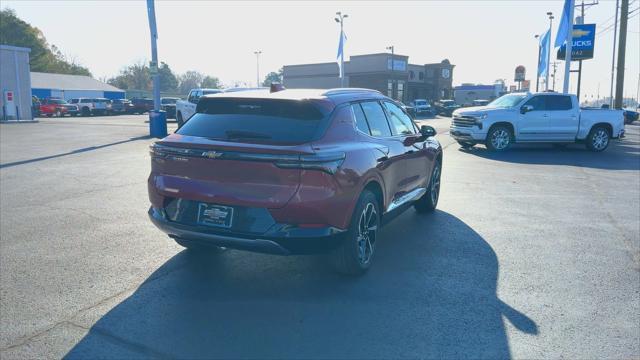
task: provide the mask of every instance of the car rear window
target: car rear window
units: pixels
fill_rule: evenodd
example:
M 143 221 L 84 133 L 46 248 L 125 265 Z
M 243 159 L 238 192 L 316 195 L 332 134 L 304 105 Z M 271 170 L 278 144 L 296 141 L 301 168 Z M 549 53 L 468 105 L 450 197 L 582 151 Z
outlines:
M 211 98 L 199 103 L 197 111 L 176 133 L 183 135 L 203 137 L 218 140 L 237 142 L 280 144 L 298 144 L 313 140 L 324 125 L 326 116 L 311 101 L 299 100 L 224 98 Z

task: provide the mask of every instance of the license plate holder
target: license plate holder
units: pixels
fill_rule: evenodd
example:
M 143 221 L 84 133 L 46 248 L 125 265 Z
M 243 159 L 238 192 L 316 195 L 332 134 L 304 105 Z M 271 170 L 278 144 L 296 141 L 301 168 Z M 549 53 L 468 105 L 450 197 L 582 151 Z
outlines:
M 204 203 L 200 203 L 198 206 L 198 215 L 197 220 L 198 224 L 208 226 L 225 228 L 229 228 L 232 226 L 233 216 L 234 211 L 233 207 L 212 204 Z

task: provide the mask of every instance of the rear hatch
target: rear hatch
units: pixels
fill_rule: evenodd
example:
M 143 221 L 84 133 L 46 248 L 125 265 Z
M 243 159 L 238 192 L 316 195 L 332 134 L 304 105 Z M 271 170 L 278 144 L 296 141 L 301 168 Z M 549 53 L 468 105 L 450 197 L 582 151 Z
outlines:
M 322 135 L 328 121 L 328 113 L 309 101 L 254 98 L 227 98 L 202 98 L 198 107 L 199 111 L 175 133 L 152 146 L 152 177 L 156 190 L 165 196 L 223 205 L 269 208 L 282 208 L 295 194 L 299 186 L 303 162 L 313 158 L 314 154 L 310 142 Z

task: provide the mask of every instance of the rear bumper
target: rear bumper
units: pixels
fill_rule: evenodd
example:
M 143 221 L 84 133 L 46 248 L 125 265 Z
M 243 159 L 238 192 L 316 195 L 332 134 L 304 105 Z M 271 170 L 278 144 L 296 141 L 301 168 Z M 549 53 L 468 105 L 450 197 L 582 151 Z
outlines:
M 302 254 L 313 254 L 327 252 L 339 245 L 347 231 L 332 227 L 312 228 L 301 228 L 286 224 L 273 224 L 266 233 L 259 235 L 251 235 L 218 230 L 210 227 L 202 226 L 185 225 L 168 220 L 161 210 L 151 207 L 147 213 L 154 225 L 164 232 L 170 237 L 177 238 L 205 245 L 219 246 L 241 250 L 279 255 Z

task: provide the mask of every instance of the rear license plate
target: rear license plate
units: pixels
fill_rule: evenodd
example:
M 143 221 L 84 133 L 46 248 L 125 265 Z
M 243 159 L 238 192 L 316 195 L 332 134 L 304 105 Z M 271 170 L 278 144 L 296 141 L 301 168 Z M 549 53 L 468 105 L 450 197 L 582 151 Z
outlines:
M 232 207 L 216 205 L 204 203 L 200 203 L 198 213 L 198 223 L 203 225 L 227 228 L 230 228 L 232 225 L 233 213 L 233 209 Z

